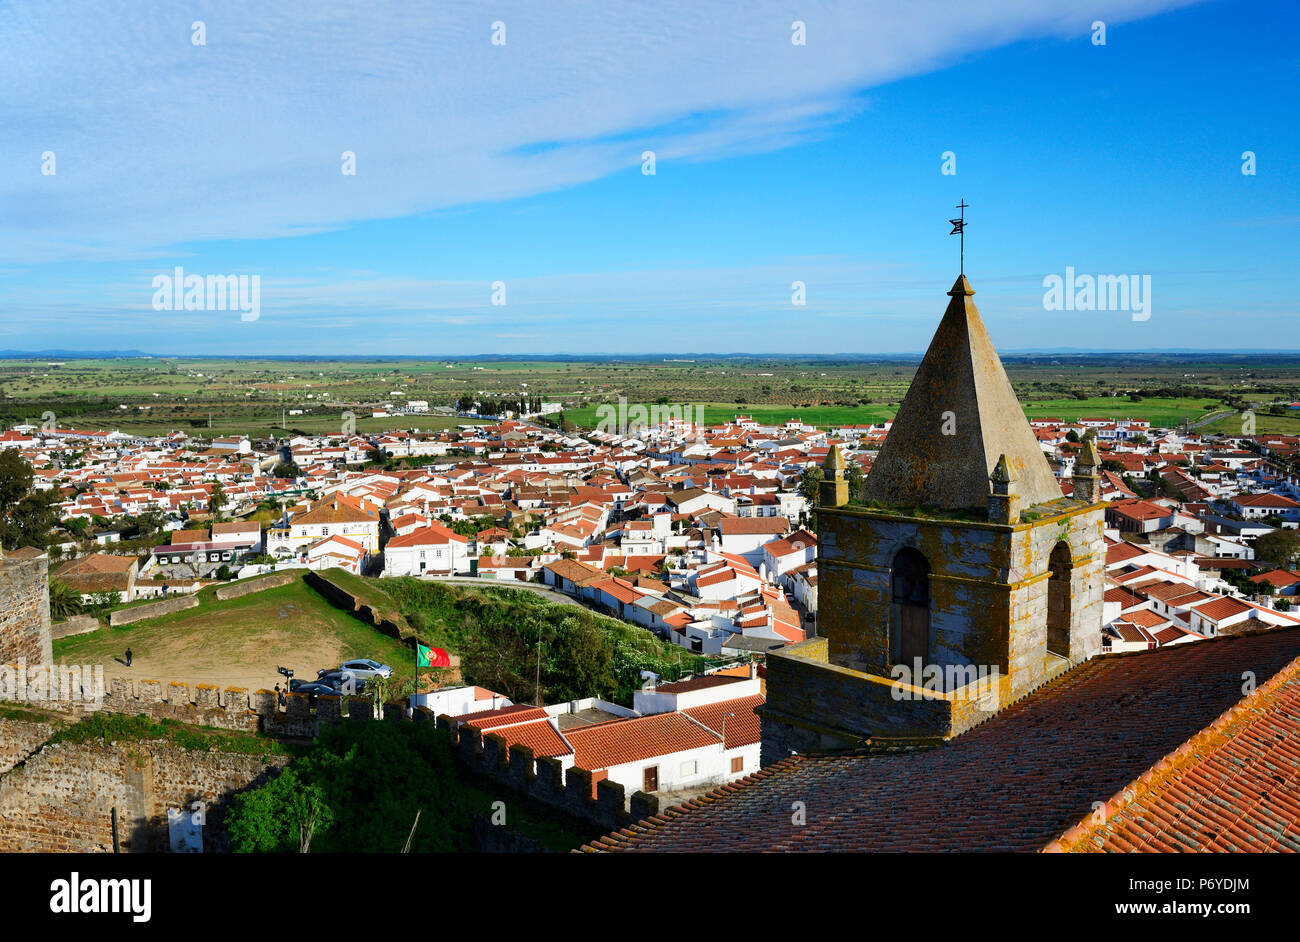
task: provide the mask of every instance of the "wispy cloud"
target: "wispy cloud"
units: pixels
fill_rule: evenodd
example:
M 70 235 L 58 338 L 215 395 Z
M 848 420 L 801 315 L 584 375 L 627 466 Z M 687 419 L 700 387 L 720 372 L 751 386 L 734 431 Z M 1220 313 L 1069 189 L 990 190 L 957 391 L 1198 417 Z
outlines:
M 1083 35 L 1094 18 L 1118 23 L 1184 4 L 1186 0 L 1003 0 L 995 4 L 833 0 L 793 7 L 779 0 L 724 5 L 682 0 L 632 5 L 601 0 L 555 4 L 508 0 L 489 5 L 459 0 L 424 5 L 365 2 L 137 2 L 125 11 L 93 0 L 7 3 L 0 52 L 0 262 L 135 259 L 203 240 L 276 238 L 549 191 L 637 167 L 646 148 L 666 159 L 706 159 L 780 148 L 821 132 L 859 105 L 862 89 L 943 66 L 988 48 L 1031 37 Z M 795 15 L 806 24 L 807 46 L 790 42 Z M 340 173 L 342 152 L 356 153 L 356 176 Z M 41 175 L 42 154 L 54 153 L 56 175 Z M 494 20 L 505 24 L 505 45 L 492 45 Z M 194 21 L 204 24 L 206 46 L 191 42 Z

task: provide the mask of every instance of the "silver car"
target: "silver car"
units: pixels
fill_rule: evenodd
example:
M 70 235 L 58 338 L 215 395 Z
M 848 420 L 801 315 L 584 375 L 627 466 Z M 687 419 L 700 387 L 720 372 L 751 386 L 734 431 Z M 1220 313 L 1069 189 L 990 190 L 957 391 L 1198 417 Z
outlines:
M 359 684 L 377 677 L 386 679 L 392 676 L 393 672 L 392 668 L 371 659 L 354 659 L 342 663 L 337 670 L 329 673 L 340 675 L 346 678 L 349 674 Z

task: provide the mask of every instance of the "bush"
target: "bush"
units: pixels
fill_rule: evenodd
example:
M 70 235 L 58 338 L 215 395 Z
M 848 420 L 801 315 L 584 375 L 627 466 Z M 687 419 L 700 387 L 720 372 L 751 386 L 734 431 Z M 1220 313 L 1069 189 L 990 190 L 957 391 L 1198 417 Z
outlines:
M 641 683 L 640 670 L 649 670 L 669 680 L 700 671 L 708 662 L 670 643 L 662 641 L 643 628 L 568 605 L 561 605 L 519 589 L 451 586 L 409 578 L 386 580 L 385 587 L 407 619 L 424 618 L 421 640 L 460 653 L 463 681 L 493 689 L 514 700 L 531 702 L 535 699 L 539 637 L 542 645 L 541 678 L 543 701 L 554 702 L 592 696 L 629 702 Z
M 233 797 L 226 824 L 235 852 L 297 852 L 307 839 L 312 851 L 331 853 L 400 853 L 410 835 L 412 852 L 465 852 L 477 849 L 472 834 L 470 796 L 460 781 L 450 747 L 432 723 L 349 722 L 325 728 L 307 754 L 266 784 Z M 418 811 L 419 824 L 411 835 Z

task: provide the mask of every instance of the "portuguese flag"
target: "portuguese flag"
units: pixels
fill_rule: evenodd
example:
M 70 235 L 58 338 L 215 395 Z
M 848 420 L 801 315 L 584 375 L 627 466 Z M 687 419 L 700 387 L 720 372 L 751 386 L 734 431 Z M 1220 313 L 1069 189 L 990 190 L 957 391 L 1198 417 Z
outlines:
M 450 667 L 450 662 L 449 654 L 443 649 L 430 647 L 417 642 L 416 648 L 417 658 L 417 667 Z

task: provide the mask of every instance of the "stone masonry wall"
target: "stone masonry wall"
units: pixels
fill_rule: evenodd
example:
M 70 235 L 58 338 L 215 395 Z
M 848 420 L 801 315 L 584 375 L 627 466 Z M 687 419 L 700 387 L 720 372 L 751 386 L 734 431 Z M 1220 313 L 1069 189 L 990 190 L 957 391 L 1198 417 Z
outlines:
M 21 658 L 30 666 L 52 664 L 52 644 L 48 592 L 48 562 L 45 558 L 17 559 L 0 557 L 0 663 L 17 663 Z
M 0 774 L 7 772 L 31 755 L 52 735 L 56 728 L 53 724 L 44 722 L 0 718 Z
M 116 627 L 197 607 L 200 603 L 197 598 L 190 596 L 179 596 L 137 606 L 116 610 L 110 614 L 110 626 Z
M 51 627 L 52 640 L 88 633 L 99 629 L 102 627 L 96 616 L 85 614 L 71 616 L 63 622 L 54 623 Z
M 241 597 L 271 588 L 287 585 L 299 579 L 299 573 L 294 571 L 286 571 L 267 576 L 241 581 L 217 588 L 214 593 L 216 600 L 224 601 Z
M 57 743 L 39 750 L 20 767 L 0 776 L 0 852 L 112 852 L 111 811 L 117 808 L 120 845 L 123 851 L 156 851 L 169 849 L 167 810 L 172 807 L 193 814 L 194 802 L 203 802 L 205 851 L 221 850 L 225 810 L 232 794 L 265 781 L 270 771 L 287 764 L 287 757 L 258 757 L 232 753 L 188 751 L 165 741 Z

